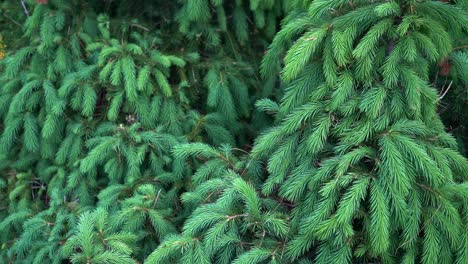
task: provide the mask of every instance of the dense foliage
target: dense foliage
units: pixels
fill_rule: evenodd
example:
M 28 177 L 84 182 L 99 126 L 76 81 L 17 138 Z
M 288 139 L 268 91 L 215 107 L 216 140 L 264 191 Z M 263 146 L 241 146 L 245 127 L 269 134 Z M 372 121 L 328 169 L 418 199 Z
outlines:
M 264 0 L 180 0 L 176 1 L 22 0 L 1 3 L 0 73 L 0 263 L 415 263 L 468 263 L 468 166 L 467 155 L 468 49 L 468 1 Z

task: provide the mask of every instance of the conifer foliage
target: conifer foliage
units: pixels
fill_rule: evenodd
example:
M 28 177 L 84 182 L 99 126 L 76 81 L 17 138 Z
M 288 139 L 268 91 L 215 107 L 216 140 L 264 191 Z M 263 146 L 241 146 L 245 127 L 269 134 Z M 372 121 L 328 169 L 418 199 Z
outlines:
M 466 110 L 468 7 L 466 1 L 259 0 L 101 1 L 60 0 L 26 1 L 0 4 L 0 23 L 13 22 L 0 30 L 0 133 L 0 263 L 185 263 L 304 263 L 445 263 L 465 264 L 468 260 L 468 162 L 460 151 L 466 155 Z
M 288 86 L 279 109 L 281 116 L 276 126 L 259 137 L 252 152 L 253 157 L 267 157 L 269 176 L 260 190 L 266 195 L 278 195 L 295 203 L 291 220 L 292 230 L 296 231 L 286 247 L 285 255 L 294 261 L 306 255 L 317 263 L 357 263 L 381 261 L 385 263 L 396 261 L 407 263 L 463 263 L 468 259 L 466 255 L 466 196 L 467 162 L 457 151 L 455 140 L 446 132 L 436 112 L 438 97 L 436 90 L 429 83 L 429 68 L 450 54 L 454 37 L 466 33 L 467 17 L 460 7 L 436 1 L 377 1 L 370 3 L 363 1 L 319 1 L 303 5 L 303 12 L 296 17 L 290 17 L 273 42 L 263 63 L 262 74 L 272 74 L 270 65 L 277 61 L 281 51 L 287 49 L 281 76 Z M 284 44 L 293 33 L 295 42 L 290 46 Z

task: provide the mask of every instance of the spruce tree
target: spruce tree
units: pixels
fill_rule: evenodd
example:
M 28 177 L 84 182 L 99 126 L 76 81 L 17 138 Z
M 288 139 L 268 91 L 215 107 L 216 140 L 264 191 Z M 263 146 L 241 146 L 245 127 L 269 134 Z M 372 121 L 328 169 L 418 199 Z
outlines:
M 262 89 L 258 68 L 262 52 L 266 47 L 268 35 L 261 26 L 245 27 L 256 10 L 272 9 L 272 3 L 250 5 L 240 2 L 236 3 L 236 12 L 243 14 L 235 35 L 254 36 L 255 42 L 249 43 L 236 37 L 228 38 L 228 28 L 232 28 L 232 4 L 219 2 L 213 4 L 219 10 L 226 6 L 225 17 L 211 26 L 211 32 L 216 32 L 219 42 L 208 44 L 206 34 L 191 34 L 197 30 L 183 31 L 181 25 L 202 28 L 212 22 L 194 15 L 185 23 L 180 15 L 186 7 L 184 3 L 160 1 L 156 4 L 146 0 L 137 5 L 131 1 L 108 2 L 51 0 L 47 1 L 22 1 L 11 5 L 20 11 L 15 18 L 24 23 L 24 35 L 17 40 L 19 48 L 13 48 L 0 63 L 0 120 L 2 124 L 0 140 L 1 204 L 0 221 L 1 261 L 16 263 L 60 263 L 68 259 L 74 263 L 133 263 L 144 260 L 165 236 L 175 232 L 192 209 L 182 207 L 179 201 L 180 192 L 191 189 L 184 178 L 190 176 L 190 169 L 181 161 L 174 161 L 170 150 L 179 143 L 203 141 L 214 145 L 244 143 L 252 137 L 250 130 L 240 129 L 241 123 L 247 128 L 254 99 L 270 92 L 274 82 L 270 81 L 269 89 Z M 274 4 L 278 7 L 270 16 L 269 24 L 274 26 L 281 11 L 281 5 Z M 239 54 L 242 47 L 247 52 Z M 210 8 L 202 11 L 212 13 Z
M 26 23 L 25 37 L 31 40 L 30 44 L 4 60 L 5 69 L 2 76 L 2 120 L 4 124 L 1 142 L 4 163 L 10 171 L 6 188 L 9 189 L 8 205 L 9 215 L 1 224 L 5 240 L 4 251 L 7 258 L 15 262 L 43 263 L 52 261 L 57 263 L 70 256 L 61 254 L 60 248 L 81 224 L 91 225 L 77 221 L 80 213 L 95 208 L 99 192 L 123 184 L 128 194 L 116 193 L 114 198 L 130 196 L 142 182 L 153 181 L 155 176 L 164 175 L 172 168 L 170 148 L 183 139 L 183 132 L 190 129 L 180 120 L 184 113 L 184 93 L 178 91 L 178 86 L 183 87 L 183 82 L 176 78 L 169 80 L 170 70 L 184 66 L 191 59 L 165 54 L 152 46 L 158 43 L 157 38 L 136 32 L 125 32 L 125 27 L 111 21 L 107 16 L 96 15 L 100 5 L 82 6 L 81 1 L 55 1 L 50 3 L 36 5 Z M 171 213 L 172 200 L 153 209 L 163 223 Z M 162 197 L 173 188 L 166 183 L 160 190 Z M 81 10 L 80 15 L 72 15 L 73 10 Z M 109 213 L 114 213 L 114 207 L 108 207 Z M 135 232 L 141 232 L 143 227 L 139 226 Z M 158 234 L 152 241 L 157 244 Z M 89 217 L 80 221 L 91 221 Z M 118 39 L 113 36 L 120 32 Z M 179 179 L 173 178 L 171 184 Z
M 160 263 L 267 263 L 281 260 L 289 230 L 286 206 L 280 204 L 273 198 L 261 196 L 256 190 L 261 184 L 262 174 L 261 163 L 247 158 L 236 158 L 239 149 L 223 146 L 217 149 L 208 145 L 199 143 L 178 145 L 174 150 L 174 156 L 178 159 L 189 160 L 193 158 L 205 160 L 193 176 L 192 181 L 193 189 L 181 196 L 182 201 L 187 208 L 195 208 L 185 222 L 183 228 L 183 232 L 179 235 L 167 236 L 158 248 L 144 262 L 150 264 Z
M 0 22 L 0 48 L 0 262 L 11 263 L 411 263 L 465 263 L 468 259 L 468 163 L 458 150 L 465 152 L 466 77 L 467 1 L 361 0 L 247 0 L 225 1 L 221 0 L 139 1 L 22 0 L 0 3 Z
M 274 64 L 283 49 L 288 49 L 280 76 L 288 85 L 280 106 L 278 124 L 258 138 L 252 153 L 254 157 L 268 157 L 269 176 L 261 188 L 264 195 L 278 195 L 294 203 L 291 221 L 294 236 L 288 243 L 285 254 L 293 261 L 305 256 L 319 263 L 381 262 L 386 263 L 464 263 L 466 259 L 467 193 L 466 184 L 468 163 L 457 151 L 455 139 L 446 132 L 436 111 L 439 98 L 436 89 L 429 84 L 429 67 L 451 54 L 453 41 L 466 33 L 467 17 L 461 6 L 435 1 L 378 1 L 371 3 L 364 1 L 319 1 L 303 4 L 297 15 L 289 17 L 273 42 L 264 60 L 262 71 L 264 75 L 273 74 Z
M 266 99 L 258 102 L 258 107 L 276 115 L 276 125 L 258 137 L 249 160 L 255 163 L 260 159 L 266 159 L 267 178 L 259 185 L 262 173 L 257 175 L 250 186 L 243 173 L 236 173 L 235 164 L 207 146 L 193 145 L 176 151 L 176 155 L 191 155 L 210 160 L 194 174 L 215 177 L 183 196 L 202 203 L 187 220 L 180 237 L 169 237 L 147 260 L 148 264 L 170 259 L 183 263 L 193 263 L 193 259 L 205 263 L 360 263 L 465 263 L 467 259 L 467 161 L 458 153 L 456 140 L 447 133 L 436 110 L 441 97 L 430 83 L 430 69 L 452 54 L 452 43 L 466 34 L 467 19 L 463 3 L 457 5 L 434 1 L 296 1 L 295 9 L 283 22 L 283 27 L 273 41 L 263 62 L 262 72 L 265 77 L 273 76 L 281 66 L 281 78 L 286 88 L 280 105 Z M 285 229 L 268 229 L 264 217 L 290 208 Z M 230 169 L 217 169 L 219 160 L 235 165 Z M 285 50 L 284 65 L 280 65 L 279 60 Z M 245 218 L 235 224 L 231 217 Z

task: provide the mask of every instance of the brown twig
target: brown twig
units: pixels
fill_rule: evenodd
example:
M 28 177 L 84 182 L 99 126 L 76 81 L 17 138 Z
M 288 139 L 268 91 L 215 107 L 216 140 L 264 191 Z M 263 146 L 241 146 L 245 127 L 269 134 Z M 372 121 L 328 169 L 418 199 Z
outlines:
M 10 20 L 16 25 L 22 28 L 22 25 L 11 17 L 4 13 L 3 15 L 5 15 L 3 16 Z
M 442 94 L 438 99 L 439 100 L 443 99 L 450 89 L 453 83 L 453 81 L 451 81 L 448 86 Z
M 149 29 L 141 25 L 137 24 L 132 24 L 130 25 L 144 30 L 148 32 L 151 31 Z
M 468 48 L 468 45 L 461 45 L 463 46 L 456 47 L 451 50 L 455 51 L 456 50 Z
M 433 214 L 431 216 L 424 224 L 423 226 L 418 233 L 425 229 L 427 226 L 432 220 L 435 216 L 438 211 L 440 210 L 442 205 L 440 204 Z M 405 245 L 409 243 L 415 239 L 418 235 L 416 233 L 416 235 L 406 241 L 399 246 L 395 251 L 395 252 L 397 251 Z
M 160 189 L 157 194 L 157 195 L 154 200 L 153 207 L 154 208 L 159 199 L 160 195 L 162 189 Z
M 28 17 L 30 16 L 29 11 L 27 8 L 25 1 L 26 0 L 20 0 L 22 6 L 27 17 Z

